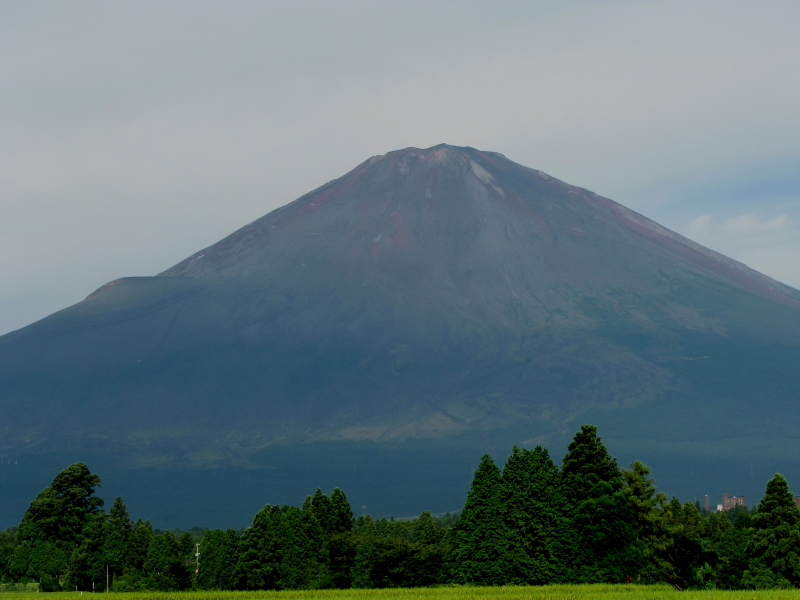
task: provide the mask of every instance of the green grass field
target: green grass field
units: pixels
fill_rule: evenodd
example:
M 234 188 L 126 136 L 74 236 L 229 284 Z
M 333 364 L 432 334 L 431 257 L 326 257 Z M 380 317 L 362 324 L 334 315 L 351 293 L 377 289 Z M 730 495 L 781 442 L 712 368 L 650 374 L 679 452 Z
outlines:
M 748 591 L 697 591 L 679 592 L 668 586 L 606 585 L 560 586 L 526 587 L 511 586 L 505 587 L 455 587 L 369 590 L 335 590 L 260 592 L 186 592 L 172 593 L 150 592 L 112 593 L 103 596 L 109 600 L 321 600 L 340 600 L 377 598 L 383 600 L 427 599 L 442 600 L 580 600 L 596 599 L 607 600 L 705 600 L 800 599 L 800 590 Z M 81 593 L 61 592 L 58 597 L 81 597 Z M 35 595 L 30 593 L 15 593 L 16 598 L 25 598 Z

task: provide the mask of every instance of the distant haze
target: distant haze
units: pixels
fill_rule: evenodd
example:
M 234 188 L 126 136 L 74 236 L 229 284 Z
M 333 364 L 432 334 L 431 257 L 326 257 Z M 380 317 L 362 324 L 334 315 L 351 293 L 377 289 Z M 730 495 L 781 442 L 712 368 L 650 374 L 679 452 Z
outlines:
M 0 334 L 15 330 L 80 300 L 105 283 L 119 277 L 156 274 L 247 223 L 346 172 L 368 156 L 410 146 L 427 147 L 443 142 L 501 152 L 511 159 L 613 199 L 694 240 L 792 286 L 800 287 L 800 83 L 798 75 L 800 4 L 795 1 L 735 2 L 490 2 L 409 0 L 401 2 L 3 2 L 0 12 Z

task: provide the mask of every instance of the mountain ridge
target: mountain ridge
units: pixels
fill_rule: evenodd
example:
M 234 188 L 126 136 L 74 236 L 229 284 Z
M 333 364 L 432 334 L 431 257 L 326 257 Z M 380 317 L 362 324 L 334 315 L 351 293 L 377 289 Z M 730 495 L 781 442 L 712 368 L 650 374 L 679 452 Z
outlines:
M 679 252 L 683 257 L 716 274 L 755 292 L 795 307 L 800 307 L 800 292 L 752 269 L 741 263 L 700 245 L 613 201 L 582 188 L 575 187 L 535 169 L 522 167 L 551 183 L 579 196 L 588 204 L 598 204 L 608 209 L 629 228 L 646 237 L 657 240 L 669 250 L 676 251 L 675 243 L 687 247 L 683 252 Z M 450 154 L 457 154 L 472 163 L 474 175 L 486 185 L 491 185 L 503 195 L 503 189 L 495 183 L 493 177 L 471 157 L 462 155 L 462 149 L 477 154 L 479 158 L 495 155 L 507 160 L 504 156 L 498 153 L 480 152 L 470 148 L 461 149 L 443 144 L 425 150 L 410 148 L 372 157 L 342 177 L 332 180 L 291 203 L 252 222 L 216 243 L 194 254 L 168 269 L 157 276 L 200 276 L 204 271 L 196 264 L 211 252 L 218 251 L 232 244 L 269 242 L 270 232 L 265 226 L 272 215 L 292 212 L 292 208 L 301 207 L 298 212 L 308 212 L 328 199 L 324 197 L 338 183 L 346 181 L 348 190 L 355 182 L 349 180 L 363 176 L 365 170 L 384 160 L 390 160 L 395 157 L 417 156 L 444 151 Z M 573 234 L 579 236 L 585 233 L 576 228 Z M 690 256 L 692 250 L 701 256 Z M 720 265 L 728 272 L 720 272 Z M 709 263 L 708 259 L 720 264 Z

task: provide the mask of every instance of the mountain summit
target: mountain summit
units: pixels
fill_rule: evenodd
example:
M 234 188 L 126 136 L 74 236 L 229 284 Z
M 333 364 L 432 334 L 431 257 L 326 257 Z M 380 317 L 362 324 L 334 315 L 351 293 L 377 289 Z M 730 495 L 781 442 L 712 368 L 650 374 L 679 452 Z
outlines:
M 642 271 L 677 262 L 777 301 L 800 307 L 800 293 L 670 231 L 612 201 L 506 159 L 503 155 L 443 144 L 426 150 L 408 149 L 373 157 L 344 176 L 243 228 L 159 275 L 203 277 L 261 272 L 271 278 L 281 273 L 281 266 L 308 260 L 335 269 L 346 268 L 348 275 L 393 283 L 413 269 L 416 275 L 400 287 L 465 288 L 489 287 L 501 295 L 528 296 L 556 283 L 580 288 L 618 286 L 643 288 Z M 436 282 L 420 280 L 418 276 L 433 276 Z
M 425 150 L 411 148 L 373 157 L 342 177 L 257 220 L 154 277 L 123 278 L 108 283 L 81 302 L 28 327 L 0 337 L 1 453 L 42 457 L 68 452 L 112 454 L 128 469 L 239 469 L 263 472 L 269 453 L 325 447 L 331 457 L 342 448 L 392 449 L 385 465 L 403 463 L 411 446 L 445 454 L 457 447 L 471 459 L 496 443 L 538 443 L 559 437 L 586 419 L 607 424 L 610 441 L 624 452 L 653 453 L 674 458 L 782 460 L 797 431 L 796 390 L 800 381 L 800 292 L 705 248 L 608 199 L 513 162 L 496 153 L 441 144 Z

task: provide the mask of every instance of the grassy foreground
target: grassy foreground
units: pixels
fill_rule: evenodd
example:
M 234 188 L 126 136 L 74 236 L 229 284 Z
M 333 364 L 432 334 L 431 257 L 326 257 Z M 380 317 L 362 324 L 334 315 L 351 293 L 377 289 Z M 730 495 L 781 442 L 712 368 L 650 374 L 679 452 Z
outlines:
M 334 590 L 263 592 L 217 592 L 213 591 L 168 593 L 160 592 L 140 592 L 103 594 L 106 600 L 334 600 L 340 600 L 378 598 L 384 600 L 413 600 L 417 599 L 452 600 L 584 600 L 592 599 L 611 600 L 701 600 L 800 599 L 800 590 L 738 591 L 695 591 L 679 592 L 668 586 L 608 585 L 565 585 L 536 587 L 520 586 L 492 587 L 454 587 L 368 590 Z M 60 597 L 80 597 L 81 593 L 71 592 L 56 593 Z M 13 594 L 18 598 L 35 596 L 29 593 Z

